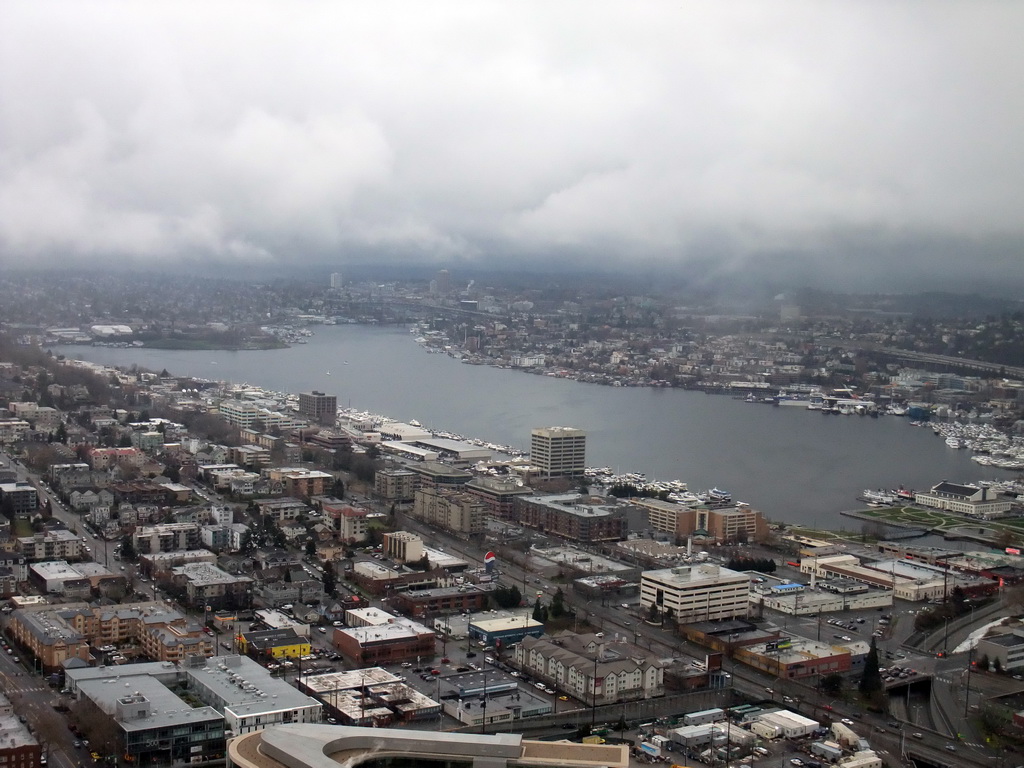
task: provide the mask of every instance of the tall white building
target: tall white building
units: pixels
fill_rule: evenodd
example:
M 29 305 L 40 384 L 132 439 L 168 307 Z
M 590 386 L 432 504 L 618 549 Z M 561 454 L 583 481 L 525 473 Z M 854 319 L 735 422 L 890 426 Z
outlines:
M 343 286 L 343 275 L 339 272 L 335 272 L 330 275 L 330 287 L 333 289 L 341 289 Z
M 697 565 L 646 571 L 641 574 L 641 607 L 648 611 L 653 603 L 660 614 L 671 616 L 681 622 L 691 622 L 746 617 L 748 613 L 749 575 L 712 564 Z
M 531 461 L 539 470 L 542 477 L 583 477 L 585 466 L 586 433 L 582 430 L 569 427 L 548 427 L 534 429 L 531 433 Z

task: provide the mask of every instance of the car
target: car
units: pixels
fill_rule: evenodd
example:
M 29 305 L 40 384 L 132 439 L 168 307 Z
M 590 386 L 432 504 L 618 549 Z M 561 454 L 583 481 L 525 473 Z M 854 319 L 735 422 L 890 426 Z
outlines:
M 853 639 L 849 636 L 843 635 L 840 639 L 846 642 L 848 642 L 852 640 Z
M 466 658 L 472 659 L 473 658 L 477 655 L 475 651 L 470 651 L 465 654 Z
M 13 656 L 12 659 L 15 663 L 20 663 L 20 658 L 17 656 Z
M 891 720 L 887 722 L 887 726 L 894 728 L 899 728 L 900 727 L 900 723 L 895 720 Z
M 485 656 L 485 662 L 489 664 L 495 664 L 495 660 L 493 657 L 489 656 Z
M 470 671 L 470 667 L 466 666 L 458 666 L 456 669 L 457 672 L 461 673 L 465 672 Z
M 573 723 L 564 723 L 561 727 L 566 730 L 575 729 L 578 727 Z
M 916 732 L 912 734 L 914 739 L 924 739 L 923 734 L 919 732 Z
M 322 634 L 326 634 L 327 633 L 327 629 L 326 628 L 321 626 L 322 627 L 318 627 L 318 631 Z
M 754 752 L 762 756 L 767 756 L 770 754 L 769 750 L 763 747 L 758 746 L 754 748 Z
M 774 690 L 770 687 L 766 687 L 764 691 L 770 694 L 774 694 Z
M 401 665 L 402 668 L 407 669 L 412 667 L 412 664 L 409 662 L 403 662 Z
M 796 766 L 802 766 L 804 765 L 803 761 L 799 758 L 793 758 L 790 760 L 790 764 Z
M 852 726 L 854 725 L 854 721 L 848 718 L 841 718 L 841 723 L 848 726 Z
M 98 752 L 92 751 L 90 755 L 94 761 L 98 761 L 102 760 L 102 756 Z
M 440 670 L 435 668 L 430 670 L 430 674 L 433 675 L 439 675 L 441 674 Z
M 545 686 L 542 682 L 536 682 L 538 683 L 534 683 L 534 687 L 538 689 L 539 690 L 543 690 Z
M 956 747 L 952 744 L 946 744 L 945 747 L 946 750 L 952 752 L 957 752 Z
M 825 704 L 827 705 L 823 705 L 822 709 L 826 711 L 833 711 L 833 706 L 830 704 Z
M 77 749 L 81 747 L 82 745 L 80 741 L 79 740 L 75 740 L 74 742 L 73 740 L 73 747 Z
M 444 657 L 442 658 L 441 659 L 441 663 L 450 663 L 451 661 L 452 660 L 448 657 Z
M 624 609 L 629 609 L 629 607 L 630 607 L 628 603 L 623 603 L 619 606 Z
M 565 695 L 561 695 L 557 697 L 559 701 L 569 701 L 569 697 Z

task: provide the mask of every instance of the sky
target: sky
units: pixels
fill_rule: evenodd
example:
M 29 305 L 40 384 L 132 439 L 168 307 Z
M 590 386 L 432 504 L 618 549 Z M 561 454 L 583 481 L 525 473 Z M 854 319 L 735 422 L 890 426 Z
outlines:
M 778 1 L 384 2 L 157 2 L 6 0 L 0 5 L 0 265 L 54 268 L 100 264 L 143 267 L 209 263 L 235 267 L 401 263 L 518 267 L 558 264 L 569 268 L 693 270 L 717 279 L 740 274 L 790 275 L 841 284 L 914 282 L 1024 287 L 1024 152 L 1021 139 L 1024 122 L 1024 4 L 1016 2 Z

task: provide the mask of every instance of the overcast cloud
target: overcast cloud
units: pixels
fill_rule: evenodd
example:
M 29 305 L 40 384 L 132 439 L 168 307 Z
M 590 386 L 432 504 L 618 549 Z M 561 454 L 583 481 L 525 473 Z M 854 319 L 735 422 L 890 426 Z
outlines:
M 141 263 L 204 259 L 243 263 L 410 261 L 539 262 L 552 258 L 620 265 L 715 263 L 723 270 L 812 265 L 826 273 L 900 268 L 1024 281 L 1024 154 L 1021 149 L 1024 120 L 1024 4 L 1008 2 L 577 2 L 124 2 L 7 2 L 0 9 L 0 256 L 7 264 L 88 262 L 113 258 Z

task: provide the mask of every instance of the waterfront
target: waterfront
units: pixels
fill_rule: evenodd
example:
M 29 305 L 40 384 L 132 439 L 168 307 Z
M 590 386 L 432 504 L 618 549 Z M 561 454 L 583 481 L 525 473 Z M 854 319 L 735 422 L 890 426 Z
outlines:
M 966 452 L 950 448 L 929 429 L 913 428 L 905 418 L 824 415 L 795 407 L 773 407 L 673 389 L 606 387 L 482 366 L 465 365 L 446 355 L 427 354 L 405 329 L 343 325 L 318 327 L 307 343 L 284 349 L 260 351 L 174 351 L 138 348 L 55 347 L 53 352 L 109 365 L 138 365 L 152 370 L 255 385 L 286 392 L 318 389 L 338 396 L 338 403 L 527 450 L 532 427 L 566 424 L 587 430 L 588 464 L 647 473 L 649 478 L 685 480 L 696 491 L 718 486 L 765 512 L 772 520 L 859 531 L 860 523 L 840 517 L 840 510 L 854 508 L 864 488 L 927 487 L 941 480 L 963 481 L 1010 476 L 1007 472 L 975 465 Z

